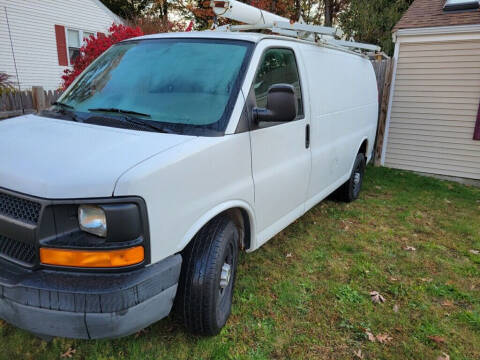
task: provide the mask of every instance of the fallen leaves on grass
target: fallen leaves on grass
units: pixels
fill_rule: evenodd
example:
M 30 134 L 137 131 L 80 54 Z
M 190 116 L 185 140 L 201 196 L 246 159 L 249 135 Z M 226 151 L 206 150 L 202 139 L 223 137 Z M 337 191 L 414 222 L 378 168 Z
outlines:
M 375 342 L 376 340 L 375 336 L 370 331 L 366 330 L 365 333 L 367 335 L 367 339 L 372 342 Z
M 435 335 L 431 335 L 433 336 L 428 336 L 428 339 L 438 344 L 442 344 L 445 343 L 445 339 L 443 337 Z
M 341 220 L 342 225 L 341 225 L 343 230 L 346 231 L 348 231 L 350 229 L 350 225 L 354 224 L 353 222 L 346 220 Z
M 364 356 L 361 349 L 360 349 L 356 351 L 354 351 L 354 356 L 359 359 L 364 359 Z
M 404 249 L 406 251 L 416 251 L 416 248 L 412 246 L 405 246 Z
M 74 348 L 69 347 L 67 351 L 61 355 L 61 358 L 72 358 L 75 353 L 76 353 L 76 349 L 72 349 Z
M 440 304 L 445 307 L 450 307 L 454 306 L 454 305 L 453 301 L 449 300 L 445 300 Z
M 424 282 L 431 282 L 434 280 L 431 278 L 421 278 L 421 281 Z
M 393 307 L 393 311 L 396 313 L 400 312 L 399 311 L 399 305 L 397 304 L 396 303 Z
M 471 249 L 470 251 L 469 249 L 469 252 L 476 255 L 480 254 L 480 251 L 478 250 Z
M 450 360 L 450 356 L 448 354 L 444 353 L 441 354 L 443 355 L 438 356 L 436 360 Z
M 390 343 L 393 339 L 390 335 L 386 334 L 377 334 L 376 337 L 377 341 L 382 344 L 386 344 Z
M 386 344 L 390 343 L 393 339 L 389 334 L 379 334 L 375 335 L 367 329 L 366 331 L 365 329 L 365 333 L 367 337 L 367 339 L 371 342 L 378 342 L 382 344 Z
M 386 301 L 385 299 L 379 292 L 375 291 L 371 291 L 370 293 L 371 299 L 373 303 L 384 303 Z

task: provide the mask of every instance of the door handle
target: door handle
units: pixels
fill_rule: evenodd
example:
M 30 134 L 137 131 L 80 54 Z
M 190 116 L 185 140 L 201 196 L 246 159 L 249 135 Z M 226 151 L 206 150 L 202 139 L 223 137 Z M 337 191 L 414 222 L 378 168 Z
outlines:
M 305 130 L 305 146 L 307 150 L 310 146 L 310 126 L 311 125 L 307 124 Z

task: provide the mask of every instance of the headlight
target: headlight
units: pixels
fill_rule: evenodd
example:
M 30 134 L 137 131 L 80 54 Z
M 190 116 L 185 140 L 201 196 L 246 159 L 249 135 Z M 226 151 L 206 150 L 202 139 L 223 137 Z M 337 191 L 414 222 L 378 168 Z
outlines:
M 96 235 L 100 237 L 106 237 L 107 233 L 107 224 L 105 212 L 101 207 L 92 205 L 80 205 L 78 208 L 78 218 L 80 229 L 86 232 Z

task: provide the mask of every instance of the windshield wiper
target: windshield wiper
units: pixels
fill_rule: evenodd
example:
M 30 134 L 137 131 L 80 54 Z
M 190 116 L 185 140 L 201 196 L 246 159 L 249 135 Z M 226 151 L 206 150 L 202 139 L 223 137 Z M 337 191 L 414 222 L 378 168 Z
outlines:
M 56 101 L 51 104 L 53 105 L 60 106 L 60 107 L 69 109 L 73 110 L 74 108 L 74 107 L 65 103 L 57 101 Z
M 148 122 L 142 119 L 130 117 L 131 116 L 126 116 L 122 119 L 127 122 L 136 125 L 144 127 L 149 128 L 155 131 L 165 133 L 176 133 L 170 129 L 163 126 L 154 124 L 150 122 Z
M 60 107 L 61 108 L 57 111 L 60 113 L 64 115 L 70 116 L 73 121 L 78 122 L 82 122 L 74 112 L 75 108 L 72 106 L 62 102 L 60 102 L 56 101 L 52 103 L 52 105 Z
M 143 113 L 130 110 L 126 110 L 115 108 L 90 108 L 92 109 L 88 109 L 88 111 L 97 112 L 111 112 L 115 113 L 126 114 L 142 116 L 150 118 L 152 116 L 151 115 Z
M 128 110 L 124 110 L 115 108 L 93 108 L 87 110 L 94 112 L 109 112 L 118 113 L 124 115 L 121 119 L 117 119 L 128 123 L 153 130 L 157 132 L 168 133 L 176 133 L 170 129 L 163 126 L 154 124 L 146 120 L 136 117 L 128 115 L 134 115 L 146 117 L 150 118 L 151 116 L 148 114 Z

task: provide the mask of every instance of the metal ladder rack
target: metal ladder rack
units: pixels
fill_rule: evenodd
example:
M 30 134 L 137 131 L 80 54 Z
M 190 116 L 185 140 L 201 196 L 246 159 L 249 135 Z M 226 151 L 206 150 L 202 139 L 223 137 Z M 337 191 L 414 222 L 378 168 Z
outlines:
M 299 22 L 292 23 L 287 19 L 268 12 L 240 2 L 235 0 L 221 1 L 216 1 L 212 0 L 210 4 L 217 16 L 237 21 L 246 23 L 246 25 L 226 25 L 214 28 L 217 31 L 230 31 L 234 32 L 245 31 L 258 31 L 267 30 L 280 35 L 312 42 L 318 45 L 360 55 L 370 56 L 383 54 L 379 46 L 351 41 L 338 39 L 344 35 L 341 30 L 337 28 L 314 25 L 310 25 Z

